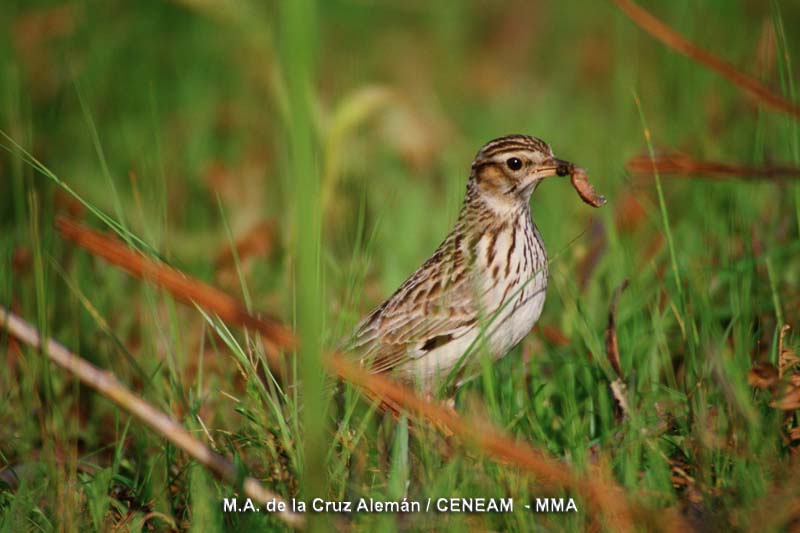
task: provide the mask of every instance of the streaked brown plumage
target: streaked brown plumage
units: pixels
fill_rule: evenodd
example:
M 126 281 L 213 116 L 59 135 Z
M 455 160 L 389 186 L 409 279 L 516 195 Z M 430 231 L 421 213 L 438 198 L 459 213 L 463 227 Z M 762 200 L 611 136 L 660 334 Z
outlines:
M 453 373 L 456 384 L 469 376 L 479 347 L 485 348 L 493 358 L 501 358 L 528 333 L 541 313 L 547 282 L 547 257 L 541 237 L 531 218 L 529 198 L 543 177 L 568 174 L 573 166 L 555 158 L 549 146 L 538 138 L 521 135 L 511 135 L 488 142 L 478 153 L 472 165 L 465 198 L 458 220 L 449 235 L 428 260 L 402 284 L 392 296 L 374 310 L 357 326 L 350 345 L 359 355 L 363 364 L 375 372 L 391 372 L 403 381 L 419 385 L 425 391 L 432 392 Z

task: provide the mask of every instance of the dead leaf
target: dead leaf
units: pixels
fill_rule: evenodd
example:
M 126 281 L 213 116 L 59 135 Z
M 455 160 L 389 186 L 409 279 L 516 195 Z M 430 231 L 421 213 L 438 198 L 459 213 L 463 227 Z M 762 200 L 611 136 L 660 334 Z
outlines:
M 779 398 L 770 402 L 770 406 L 776 409 L 789 411 L 797 409 L 800 409 L 800 378 L 793 382 L 788 383 L 783 387 Z
M 757 388 L 761 390 L 772 389 L 776 386 L 779 381 L 779 377 L 778 370 L 770 363 L 758 363 L 748 371 L 747 378 L 748 385 L 753 388 Z
M 779 373 L 784 374 L 793 366 L 800 362 L 800 358 L 795 351 L 789 349 L 785 349 L 781 351 L 779 362 Z
M 789 443 L 796 443 L 800 442 L 800 426 L 796 426 L 787 430 L 786 435 Z

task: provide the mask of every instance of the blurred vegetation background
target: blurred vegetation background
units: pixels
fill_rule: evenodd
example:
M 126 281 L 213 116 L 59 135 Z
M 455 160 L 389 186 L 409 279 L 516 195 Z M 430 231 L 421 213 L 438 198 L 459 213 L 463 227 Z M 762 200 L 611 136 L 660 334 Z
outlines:
M 393 291 L 436 247 L 456 220 L 473 155 L 484 142 L 507 133 L 533 134 L 549 142 L 558 156 L 584 166 L 610 205 L 596 211 L 583 204 L 565 180 L 550 180 L 537 190 L 531 205 L 551 258 L 551 282 L 541 323 L 518 349 L 457 395 L 457 410 L 497 424 L 591 476 L 595 468 L 607 469 L 633 499 L 652 511 L 676 510 L 698 527 L 798 526 L 799 476 L 792 474 L 799 433 L 793 409 L 774 408 L 782 389 L 754 390 L 747 383 L 753 365 L 777 365 L 781 325 L 799 326 L 800 188 L 791 181 L 680 179 L 662 175 L 664 213 L 653 177 L 631 176 L 624 168 L 629 157 L 646 153 L 645 123 L 657 153 L 682 151 L 696 158 L 748 165 L 800 165 L 799 121 L 764 109 L 720 77 L 657 43 L 609 2 L 336 0 L 316 3 L 186 0 L 167 2 L 5 0 L 0 8 L 0 129 L 44 163 L 92 206 L 106 212 L 170 263 L 317 337 L 289 361 L 308 384 L 319 373 L 319 352 L 343 339 L 359 318 Z M 278 387 L 265 374 L 260 346 L 63 242 L 52 227 L 59 213 L 103 227 L 76 199 L 21 160 L 19 151 L 4 139 L 0 162 L 0 301 L 181 420 L 216 450 L 232 456 L 284 497 L 299 496 L 305 463 L 326 465 L 315 490 L 333 499 L 459 496 L 514 497 L 519 505 L 540 494 L 535 481 L 446 445 L 432 432 L 375 415 L 348 386 L 341 405 L 324 386 L 305 415 L 297 391 Z M 152 529 L 281 527 L 272 516 L 221 514 L 220 499 L 233 493 L 185 457 L 32 352 L 2 337 L 0 341 L 0 523 L 4 529 Z M 641 2 L 675 29 L 795 101 L 800 4 L 788 1 Z M 538 515 L 519 509 L 511 515 L 353 515 L 345 523 L 358 528 L 531 528 L 580 530 L 603 523 L 590 514 Z M 632 282 L 620 299 L 617 326 L 631 413 L 620 421 L 608 386 L 615 376 L 603 350 L 610 295 L 626 277 Z M 782 346 L 794 354 L 796 334 L 789 332 Z M 665 240 L 665 226 L 671 228 L 672 253 Z

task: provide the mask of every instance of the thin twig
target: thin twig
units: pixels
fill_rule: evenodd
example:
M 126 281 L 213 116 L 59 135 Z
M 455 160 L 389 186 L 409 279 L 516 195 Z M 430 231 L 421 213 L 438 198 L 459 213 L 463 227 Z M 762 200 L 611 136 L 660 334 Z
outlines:
M 687 39 L 648 11 L 631 0 L 614 0 L 615 4 L 638 25 L 652 36 L 674 50 L 705 66 L 721 75 L 752 97 L 766 106 L 790 115 L 796 118 L 800 118 L 800 106 L 774 92 L 770 88 L 748 75 L 743 73 L 730 63 L 699 47 Z
M 685 177 L 693 177 L 700 176 L 715 179 L 742 178 L 759 178 L 775 180 L 795 180 L 800 179 L 800 168 L 786 165 L 781 165 L 758 167 L 713 161 L 698 160 L 686 154 L 680 153 L 670 153 L 651 159 L 648 155 L 634 156 L 626 162 L 626 169 L 633 174 L 649 176 L 657 172 Z
M 252 315 L 239 301 L 220 290 L 198 281 L 173 268 L 161 263 L 156 263 L 139 253 L 132 252 L 126 244 L 119 240 L 81 225 L 65 217 L 59 217 L 56 221 L 57 228 L 64 238 L 74 242 L 83 248 L 128 272 L 135 277 L 147 280 L 166 290 L 176 298 L 185 303 L 193 303 L 205 309 L 212 309 L 224 322 L 240 324 L 250 329 L 259 331 L 265 339 L 279 347 L 293 347 L 296 341 L 291 331 L 276 319 L 269 317 Z
M 126 388 L 109 372 L 101 370 L 49 337 L 44 344 L 36 328 L 4 307 L 0 305 L 0 323 L 17 340 L 37 350 L 43 350 L 50 360 L 68 372 L 76 376 L 85 384 L 143 422 L 153 430 L 215 473 L 224 481 L 235 486 L 241 478 L 234 464 L 222 456 L 215 453 L 192 435 L 182 426 Z M 243 492 L 250 498 L 261 503 L 272 500 L 285 501 L 280 496 L 263 487 L 259 481 L 252 477 L 247 476 L 241 480 Z M 287 510 L 274 513 L 279 518 L 292 527 L 299 528 L 304 526 L 305 521 L 303 517 Z

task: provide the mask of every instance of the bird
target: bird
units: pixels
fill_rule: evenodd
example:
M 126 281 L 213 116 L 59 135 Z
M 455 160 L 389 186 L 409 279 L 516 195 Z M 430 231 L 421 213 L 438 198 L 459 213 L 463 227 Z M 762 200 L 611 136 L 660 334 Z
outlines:
M 493 139 L 480 149 L 472 162 L 464 200 L 455 225 L 434 253 L 387 299 L 371 311 L 356 327 L 347 344 L 356 354 L 361 365 L 373 373 L 385 373 L 428 394 L 434 394 L 441 388 L 455 390 L 479 372 L 480 353 L 487 353 L 494 362 L 503 357 L 529 333 L 541 315 L 545 300 L 548 275 L 548 258 L 541 235 L 531 216 L 530 199 L 537 186 L 547 177 L 570 175 L 576 167 L 568 162 L 554 157 L 551 146 L 537 137 L 516 134 Z

